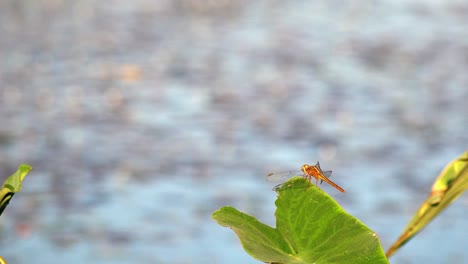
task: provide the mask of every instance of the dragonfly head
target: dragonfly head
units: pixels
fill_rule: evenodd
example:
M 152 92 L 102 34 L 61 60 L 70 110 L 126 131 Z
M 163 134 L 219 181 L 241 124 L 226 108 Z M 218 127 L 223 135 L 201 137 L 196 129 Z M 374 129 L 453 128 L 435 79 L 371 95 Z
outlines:
M 304 164 L 301 168 L 302 172 L 306 174 L 309 174 L 307 172 L 310 167 L 308 164 Z

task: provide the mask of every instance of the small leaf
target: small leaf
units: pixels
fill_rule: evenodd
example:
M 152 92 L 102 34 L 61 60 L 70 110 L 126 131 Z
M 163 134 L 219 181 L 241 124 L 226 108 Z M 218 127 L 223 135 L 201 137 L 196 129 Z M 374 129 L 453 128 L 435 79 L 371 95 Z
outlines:
M 273 228 L 263 224 L 254 218 L 229 207 L 224 207 L 214 213 L 212 217 L 221 225 L 231 227 L 237 234 L 245 250 L 253 257 L 264 262 L 279 263 L 315 263 L 319 264 L 336 263 L 351 263 L 368 264 L 388 263 L 376 234 L 355 218 L 345 212 L 330 196 L 302 177 L 295 177 L 277 188 L 278 196 L 276 203 L 277 209 L 275 214 L 277 228 Z
M 22 182 L 24 178 L 32 169 L 32 167 L 26 164 L 21 164 L 16 172 L 12 175 L 7 178 L 4 183 L 0 192 L 0 215 L 1 215 L 11 199 L 15 193 L 20 191 L 22 188 Z
M 405 228 L 399 238 L 389 249 L 386 254 L 388 258 L 393 255 L 393 254 L 427 225 L 449 205 L 468 189 L 468 153 L 467 151 L 447 165 L 433 184 L 431 193 L 418 210 L 413 218 Z

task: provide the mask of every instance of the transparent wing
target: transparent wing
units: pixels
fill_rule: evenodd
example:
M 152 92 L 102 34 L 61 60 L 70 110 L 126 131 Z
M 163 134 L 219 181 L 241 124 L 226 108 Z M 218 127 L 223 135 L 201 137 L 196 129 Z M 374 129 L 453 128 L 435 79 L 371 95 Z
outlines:
M 332 171 L 330 170 L 328 171 L 322 171 L 323 175 L 327 178 L 330 178 Z M 320 185 L 323 181 L 324 180 L 320 180 Z
M 266 177 L 266 181 L 271 182 L 281 182 L 286 180 L 294 176 L 298 176 L 303 175 L 302 171 L 300 170 L 293 170 L 289 171 L 281 172 L 276 172 L 268 174 Z

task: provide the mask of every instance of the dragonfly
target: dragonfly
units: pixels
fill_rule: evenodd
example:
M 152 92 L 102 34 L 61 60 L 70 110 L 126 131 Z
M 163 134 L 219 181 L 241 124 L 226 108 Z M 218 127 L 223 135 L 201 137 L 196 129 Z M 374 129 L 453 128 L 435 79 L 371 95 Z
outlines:
M 271 173 L 267 175 L 266 180 L 269 182 L 277 182 L 284 181 L 294 176 L 298 175 L 302 176 L 311 182 L 314 177 L 316 180 L 316 185 L 318 185 L 319 179 L 321 184 L 324 180 L 326 182 L 341 192 L 345 192 L 345 190 L 329 179 L 332 172 L 331 170 L 323 171 L 320 166 L 319 162 L 317 162 L 316 165 L 310 166 L 312 165 L 304 164 L 299 170 L 295 170 L 283 172 Z

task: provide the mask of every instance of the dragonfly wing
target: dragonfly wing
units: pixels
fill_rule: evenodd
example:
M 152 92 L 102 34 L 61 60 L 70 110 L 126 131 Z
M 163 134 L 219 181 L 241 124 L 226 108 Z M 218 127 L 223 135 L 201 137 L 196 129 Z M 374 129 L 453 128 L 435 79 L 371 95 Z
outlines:
M 315 166 L 321 171 L 323 170 L 321 169 L 319 161 L 318 160 Z
M 328 171 L 324 171 L 322 172 L 323 174 L 326 178 L 330 178 L 332 171 L 330 170 Z M 321 179 L 320 182 L 321 183 L 324 181 Z
M 286 180 L 294 176 L 298 175 L 302 175 L 302 172 L 299 170 L 293 170 L 291 171 L 279 172 L 271 173 L 266 176 L 266 181 L 271 182 L 281 182 Z
M 283 186 L 284 183 L 279 183 L 281 184 L 278 184 L 271 189 L 274 191 L 276 191 Z

